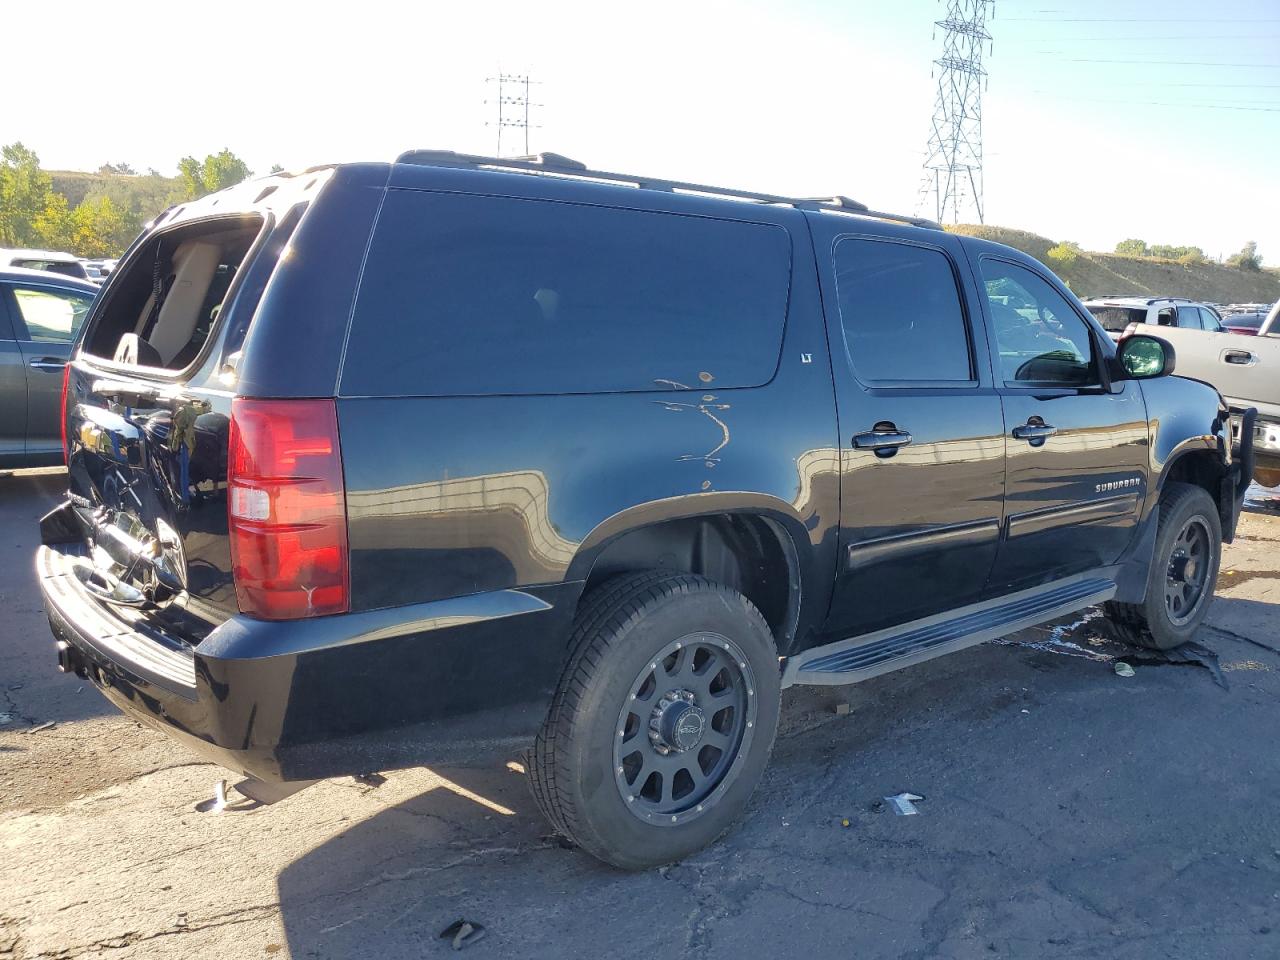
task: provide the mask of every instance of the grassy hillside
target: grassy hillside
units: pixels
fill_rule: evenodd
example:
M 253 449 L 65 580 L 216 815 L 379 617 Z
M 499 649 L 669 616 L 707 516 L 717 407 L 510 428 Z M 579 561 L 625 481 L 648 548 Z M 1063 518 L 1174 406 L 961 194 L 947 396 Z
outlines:
M 1071 264 L 1065 265 L 1048 257 L 1047 252 L 1056 242 L 1026 231 L 986 225 L 966 225 L 946 226 L 948 231 L 987 239 L 1009 245 L 1038 259 L 1061 277 L 1078 297 L 1085 298 L 1101 295 L 1125 295 L 1176 296 L 1217 303 L 1272 302 L 1280 299 L 1280 274 L 1273 270 L 1247 271 L 1211 263 L 1185 265 L 1174 260 L 1129 257 L 1112 254 L 1084 252 Z

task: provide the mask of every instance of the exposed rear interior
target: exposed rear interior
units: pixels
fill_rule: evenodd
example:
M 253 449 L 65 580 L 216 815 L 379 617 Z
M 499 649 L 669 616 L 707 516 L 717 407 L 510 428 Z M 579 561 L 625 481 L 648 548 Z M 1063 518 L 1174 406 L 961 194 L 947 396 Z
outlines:
M 108 299 L 86 340 L 85 351 L 102 358 L 135 365 L 181 370 L 196 360 L 215 326 L 227 293 L 262 227 L 262 219 L 256 215 L 205 221 L 158 234 L 134 254 L 106 293 Z

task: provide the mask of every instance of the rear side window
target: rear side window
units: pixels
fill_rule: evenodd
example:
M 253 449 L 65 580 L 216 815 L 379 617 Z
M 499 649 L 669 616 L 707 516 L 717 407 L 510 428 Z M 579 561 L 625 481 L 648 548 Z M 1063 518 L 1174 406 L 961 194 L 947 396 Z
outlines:
M 943 252 L 921 246 L 878 240 L 844 239 L 835 246 L 834 261 L 840 314 L 851 364 L 860 382 L 871 384 L 890 381 L 969 382 L 974 376 L 965 316 L 950 259 Z
M 361 283 L 342 374 L 344 395 L 479 395 L 637 391 L 761 385 L 771 379 L 778 362 L 789 288 L 791 238 L 778 226 L 548 201 L 390 190 L 379 219 Z

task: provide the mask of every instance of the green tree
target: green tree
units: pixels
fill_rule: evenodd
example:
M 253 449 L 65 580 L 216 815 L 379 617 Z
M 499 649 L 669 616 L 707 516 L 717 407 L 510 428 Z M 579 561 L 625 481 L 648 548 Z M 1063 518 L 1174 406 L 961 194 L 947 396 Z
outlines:
M 1115 253 L 1119 255 L 1134 257 L 1143 257 L 1149 255 L 1147 244 L 1142 240 L 1136 238 L 1123 240 L 1115 245 Z
M 279 173 L 284 172 L 284 167 L 277 163 L 272 165 L 269 172 L 274 175 Z
M 36 225 L 37 220 L 45 213 L 53 195 L 50 176 L 40 169 L 38 156 L 19 141 L 0 148 L 0 246 L 18 247 L 35 246 L 39 241 L 40 232 Z
M 1069 267 L 1074 264 L 1083 251 L 1077 242 L 1065 241 L 1050 248 L 1047 252 L 1047 256 L 1059 267 Z
M 1233 255 L 1227 259 L 1227 265 L 1239 269 L 1251 271 L 1260 271 L 1262 264 L 1262 257 L 1257 254 L 1257 245 L 1255 241 L 1248 241 L 1239 253 Z
M 245 163 L 227 148 L 219 153 L 207 155 L 202 162 L 189 155 L 179 160 L 179 172 L 186 199 L 194 199 L 239 183 L 248 178 L 252 172 Z
M 120 241 L 125 219 L 123 213 L 108 196 L 100 196 L 92 199 L 87 199 L 76 207 L 70 216 L 71 237 L 70 248 L 78 255 L 88 257 L 105 257 L 118 254 L 124 245 Z
M 72 216 L 65 195 L 50 191 L 46 197 L 44 208 L 34 217 L 31 223 L 33 234 L 32 245 L 58 250 L 70 250 L 72 246 L 73 232 Z

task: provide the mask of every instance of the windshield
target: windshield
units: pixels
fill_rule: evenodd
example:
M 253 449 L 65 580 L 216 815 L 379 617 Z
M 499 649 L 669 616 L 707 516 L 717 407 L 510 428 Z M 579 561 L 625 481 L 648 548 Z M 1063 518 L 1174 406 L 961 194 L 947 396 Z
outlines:
M 14 260 L 12 265 L 31 269 L 35 269 L 59 274 L 79 279 L 87 279 L 87 275 L 83 266 L 78 261 L 61 261 L 37 259 L 26 259 L 24 260 Z
M 1134 308 L 1107 306 L 1087 306 L 1088 310 L 1108 332 L 1123 332 L 1130 324 L 1146 322 L 1146 308 Z

